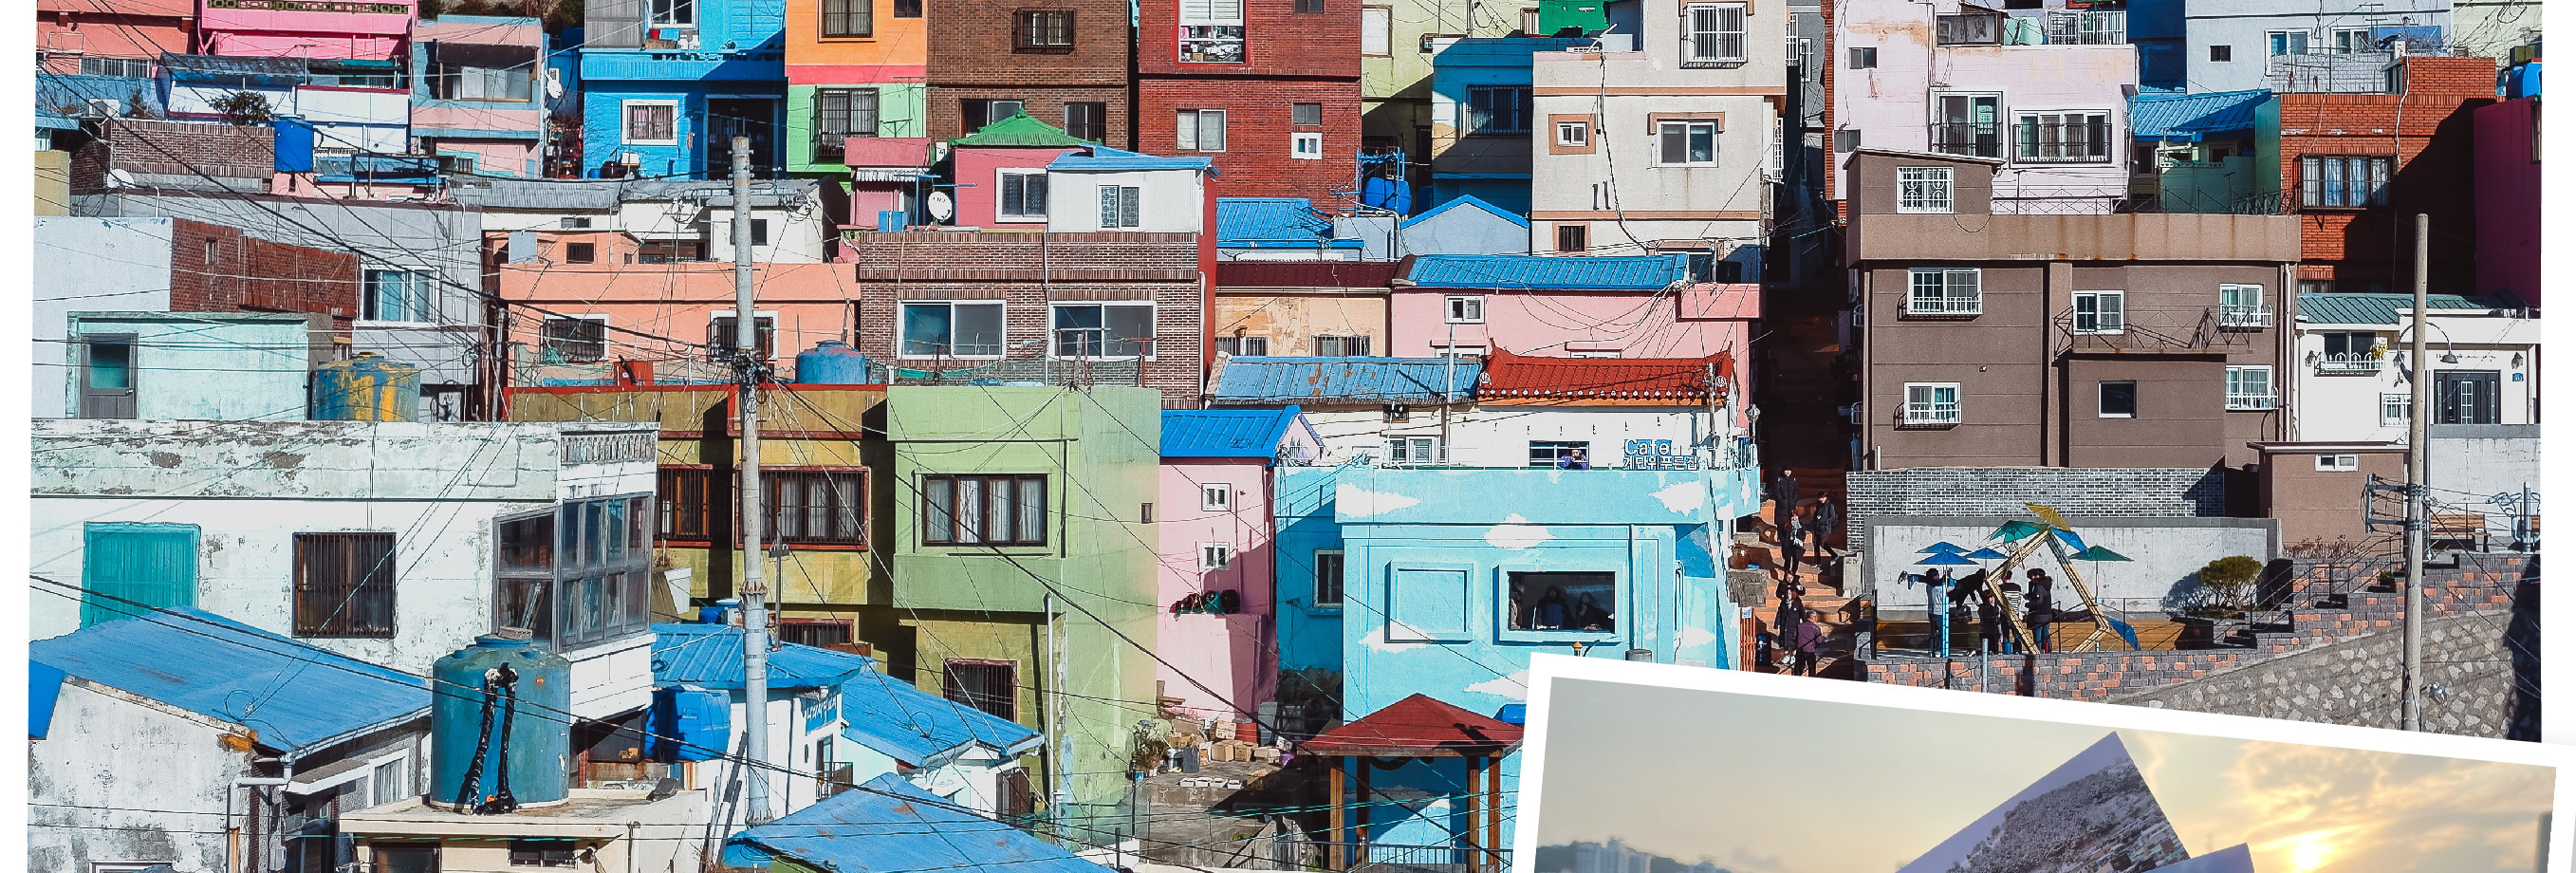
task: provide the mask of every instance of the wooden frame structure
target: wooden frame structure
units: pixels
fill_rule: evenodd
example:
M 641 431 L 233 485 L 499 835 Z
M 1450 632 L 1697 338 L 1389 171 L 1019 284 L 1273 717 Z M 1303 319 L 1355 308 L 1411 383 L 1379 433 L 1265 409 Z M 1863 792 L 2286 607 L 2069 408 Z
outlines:
M 1501 759 L 1518 750 L 1523 729 L 1417 693 L 1360 719 L 1335 728 L 1300 745 L 1300 753 L 1332 758 L 1329 780 L 1329 832 L 1324 868 L 1328 871 L 1344 871 L 1367 865 L 1366 837 L 1373 800 L 1370 773 L 1377 759 L 1461 758 L 1466 769 L 1468 791 L 1463 797 L 1468 828 L 1459 837 L 1468 856 L 1468 869 L 1481 873 L 1502 873 L 1509 867 L 1502 852 Z

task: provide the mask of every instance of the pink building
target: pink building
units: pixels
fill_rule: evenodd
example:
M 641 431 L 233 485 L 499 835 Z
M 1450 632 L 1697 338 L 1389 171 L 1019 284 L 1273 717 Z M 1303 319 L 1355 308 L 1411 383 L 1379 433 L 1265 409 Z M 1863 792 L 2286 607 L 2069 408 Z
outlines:
M 1280 573 L 1312 573 L 1312 568 L 1284 567 L 1272 543 L 1272 466 L 1307 463 L 1320 455 L 1320 439 L 1295 405 L 1280 409 L 1165 410 L 1161 432 L 1162 480 L 1155 521 L 1160 541 L 1159 595 L 1162 602 L 1156 638 L 1162 696 L 1181 699 L 1179 707 L 1206 715 L 1221 715 L 1269 701 L 1275 693 L 1277 635 L 1274 581 Z
M 200 0 L 198 10 L 199 54 L 254 57 L 292 57 L 376 61 L 407 65 L 406 45 L 416 13 L 416 0 Z
M 928 138 L 896 137 L 848 137 L 844 143 L 844 162 L 849 168 L 851 188 L 846 230 L 899 230 L 918 215 L 916 199 L 928 190 L 931 142 Z M 834 258 L 845 262 L 856 261 L 856 252 L 848 246 L 834 246 Z M 881 221 L 880 214 L 889 211 L 903 212 L 903 219 L 889 228 Z
M 2540 307 L 2541 164 L 2539 147 L 2540 99 L 2535 96 L 2502 101 L 2474 110 L 2477 294 L 2508 296 L 2529 307 Z
M 999 121 L 969 136 L 954 140 L 955 225 L 998 230 L 1046 231 L 1046 167 L 1059 156 L 1089 149 L 1093 144 L 1072 137 L 1046 123 L 1022 114 Z
M 526 386 L 553 380 L 604 380 L 620 361 L 649 361 L 655 375 L 666 381 L 726 380 L 730 369 L 711 361 L 704 350 L 655 338 L 731 345 L 734 314 L 734 265 L 729 261 L 676 260 L 665 247 L 651 246 L 623 230 L 537 232 L 519 252 L 525 260 L 510 260 L 509 233 L 486 234 L 487 257 L 497 262 L 493 276 L 497 296 L 551 313 L 512 315 L 507 332 L 512 384 Z M 853 310 L 847 266 L 824 263 L 756 263 L 759 326 L 780 378 L 793 380 L 795 355 L 825 340 L 848 340 Z
M 543 41 L 542 20 L 530 17 L 451 16 L 414 22 L 409 59 L 416 73 L 411 82 L 410 133 L 415 154 L 444 156 L 460 170 L 525 178 L 540 177 L 540 147 L 545 131 Z
M 193 42 L 197 10 L 194 0 L 37 0 L 37 43 L 42 71 L 57 74 L 94 74 L 149 78 L 159 56 L 166 52 L 188 53 Z
M 1689 283 L 1686 254 L 1618 257 L 1561 257 L 1514 255 L 1429 255 L 1416 258 L 1407 273 L 1394 281 L 1389 300 L 1390 354 L 1401 357 L 1431 357 L 1450 352 L 1480 356 L 1498 348 L 1520 355 L 1558 357 L 1701 358 L 1721 352 L 1743 353 L 1759 313 L 1759 285 Z

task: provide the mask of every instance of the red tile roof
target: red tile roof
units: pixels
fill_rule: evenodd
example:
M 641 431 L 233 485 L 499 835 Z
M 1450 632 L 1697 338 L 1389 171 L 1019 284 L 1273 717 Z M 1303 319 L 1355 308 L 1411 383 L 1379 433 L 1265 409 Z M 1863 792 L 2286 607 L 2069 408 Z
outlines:
M 1731 356 L 1723 352 L 1699 358 L 1571 358 L 1518 356 L 1498 348 L 1488 357 L 1476 392 L 1480 398 L 1703 400 L 1707 395 L 1707 366 L 1714 362 L 1721 380 L 1720 391 L 1724 391 L 1723 381 L 1735 377 Z
M 1303 743 L 1298 750 L 1308 754 L 1340 756 L 1360 755 L 1379 757 L 1488 757 L 1504 754 L 1519 744 L 1524 729 L 1417 693 L 1354 721 L 1345 724 Z

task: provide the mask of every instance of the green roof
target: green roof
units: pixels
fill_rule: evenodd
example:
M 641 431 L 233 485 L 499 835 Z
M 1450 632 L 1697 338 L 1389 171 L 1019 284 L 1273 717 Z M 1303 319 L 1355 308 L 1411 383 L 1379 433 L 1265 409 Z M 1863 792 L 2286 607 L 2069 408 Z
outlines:
M 2299 320 L 2311 323 L 2397 325 L 2400 311 L 2413 308 L 2412 294 L 2374 293 L 2329 293 L 2298 295 Z M 2467 296 L 2455 294 L 2428 294 L 2427 310 L 2479 310 L 2512 308 L 2508 303 L 2492 298 Z
M 984 127 L 972 134 L 952 141 L 954 145 L 972 147 L 1084 147 L 1094 143 L 1072 137 L 1061 129 L 1034 118 L 1023 112 Z

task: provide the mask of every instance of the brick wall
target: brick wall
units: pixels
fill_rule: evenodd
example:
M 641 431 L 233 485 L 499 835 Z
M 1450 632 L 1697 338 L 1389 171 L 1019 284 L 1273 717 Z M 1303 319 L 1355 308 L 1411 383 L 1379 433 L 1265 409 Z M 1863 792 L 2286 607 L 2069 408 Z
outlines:
M 1063 87 L 1048 85 L 1041 76 L 1029 82 L 929 87 L 925 95 L 928 131 L 933 139 L 946 140 L 974 132 L 963 121 L 961 106 L 967 100 L 1011 99 L 1024 101 L 1024 111 L 1032 117 L 1061 128 L 1065 122 L 1065 103 L 1096 102 L 1105 104 L 1104 126 L 1108 146 L 1129 149 L 1134 148 L 1132 107 L 1130 91 L 1124 87 Z
M 269 179 L 274 169 L 274 142 L 271 128 L 118 118 L 107 120 L 103 137 L 81 147 L 75 154 L 72 183 L 76 191 L 96 191 L 105 187 L 108 170 L 119 169 L 135 174 L 178 177 L 200 183 L 199 173 L 221 179 Z
M 1922 467 L 1899 470 L 1852 471 L 1846 474 L 1846 514 L 1851 550 L 1863 549 L 1867 518 L 1887 516 L 2024 516 L 2027 502 L 2050 506 L 2069 516 L 2116 517 L 2209 517 L 2226 515 L 2225 479 L 2215 470 L 2192 468 Z
M 2359 211 L 2299 207 L 2302 243 L 2300 278 L 2336 280 L 2340 291 L 2364 290 L 2370 282 L 2385 283 L 2382 290 L 2399 293 L 2412 287 L 2413 215 L 2427 213 L 2434 233 L 2432 283 L 2434 292 L 2472 293 L 2473 249 L 2441 241 L 2475 239 L 2472 111 L 2493 102 L 2495 62 L 2485 58 L 2421 57 L 2407 61 L 2408 87 L 2405 95 L 2300 93 L 2281 94 L 2281 180 L 2294 205 L 2302 202 L 2301 157 L 2313 155 L 2396 157 L 2388 205 Z
M 1108 134 L 1113 146 L 1129 147 L 1128 86 L 1132 55 L 1128 5 L 1120 0 L 1052 0 L 1040 5 L 988 0 L 929 0 L 926 11 L 929 31 L 926 70 L 931 135 L 940 139 L 961 135 L 957 100 L 977 98 L 1026 99 L 1030 115 L 1061 126 L 1065 101 L 1109 102 Z M 1047 52 L 1015 50 L 1015 12 L 1035 8 L 1074 13 L 1073 46 L 1067 51 Z
M 1310 197 L 1320 205 L 1332 204 L 1334 192 L 1352 189 L 1359 141 L 1361 102 L 1358 80 L 1300 80 L 1196 78 L 1139 78 L 1137 139 L 1143 150 L 1161 154 L 1184 154 L 1175 149 L 1178 110 L 1219 109 L 1226 110 L 1226 151 L 1202 154 L 1213 159 L 1220 173 L 1209 182 L 1216 197 Z M 1323 158 L 1311 160 L 1290 157 L 1291 132 L 1322 132 Z M 1291 126 L 1293 103 L 1321 103 L 1322 125 Z
M 1296 0 L 1244 0 L 1245 49 L 1243 64 L 1182 63 L 1178 60 L 1179 0 L 1139 0 L 1138 71 L 1145 76 L 1217 76 L 1239 78 L 1274 76 L 1337 78 L 1356 82 L 1360 74 L 1360 3 L 1323 3 L 1321 12 L 1295 12 Z
M 317 313 L 332 316 L 336 326 L 345 328 L 359 313 L 359 258 L 352 252 L 323 250 L 251 238 L 236 228 L 185 220 L 174 221 L 171 286 L 171 309 L 180 312 L 274 311 Z
M 909 366 L 896 354 L 898 303 L 905 300 L 998 300 L 1006 302 L 1006 345 L 1037 341 L 1026 348 L 1006 348 L 1007 359 L 1035 359 L 1045 357 L 1053 303 L 1133 301 L 1156 304 L 1154 359 L 1145 364 L 1144 386 L 1161 390 L 1168 399 L 1195 400 L 1201 392 L 1205 327 L 1197 234 L 1103 232 L 1075 234 L 945 232 L 863 234 L 852 246 L 857 255 L 852 293 L 857 299 L 858 348 L 873 359 Z

